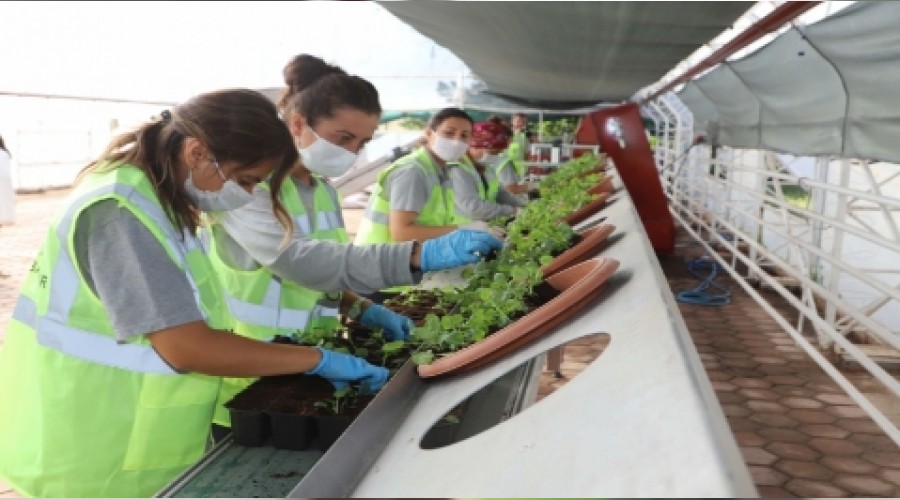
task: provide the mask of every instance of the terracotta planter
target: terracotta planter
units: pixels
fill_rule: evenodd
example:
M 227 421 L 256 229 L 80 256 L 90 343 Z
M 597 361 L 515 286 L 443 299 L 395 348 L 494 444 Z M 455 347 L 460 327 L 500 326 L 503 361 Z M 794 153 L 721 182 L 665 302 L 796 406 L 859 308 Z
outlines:
M 588 194 L 600 194 L 604 193 L 611 194 L 614 189 L 612 182 L 612 177 L 608 176 L 604 176 L 603 180 L 599 184 L 592 188 L 588 190 Z
M 567 224 L 573 226 L 585 220 L 601 209 L 609 196 L 609 193 L 601 193 L 597 199 L 591 202 L 561 219 Z
M 419 365 L 417 369 L 420 376 L 426 378 L 468 371 L 490 363 L 526 345 L 569 319 L 588 305 L 602 293 L 604 284 L 618 268 L 619 262 L 613 259 L 598 257 L 572 266 L 546 278 L 546 282 L 561 293 L 556 297 L 517 321 L 487 337 L 483 340 L 446 356 L 426 365 Z
M 557 257 L 550 263 L 542 267 L 541 271 L 545 277 L 550 276 L 572 265 L 582 262 L 595 255 L 605 243 L 607 239 L 615 230 L 615 226 L 607 224 L 581 231 L 579 234 L 582 238 L 580 242 Z

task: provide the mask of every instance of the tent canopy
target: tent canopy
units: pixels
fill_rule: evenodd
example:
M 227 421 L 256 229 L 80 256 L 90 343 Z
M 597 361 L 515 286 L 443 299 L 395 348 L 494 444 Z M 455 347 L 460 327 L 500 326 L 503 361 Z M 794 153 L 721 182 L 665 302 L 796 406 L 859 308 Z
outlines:
M 702 77 L 687 84 L 678 95 L 694 114 L 694 129 L 705 130 L 712 122 L 718 125 L 718 143 L 735 147 L 767 149 L 801 155 L 835 155 L 843 157 L 900 162 L 900 152 L 896 147 L 896 139 L 900 134 L 900 88 L 896 83 L 900 77 L 900 32 L 896 28 L 900 15 L 900 2 L 858 2 L 831 16 L 801 29 L 794 26 L 772 42 L 746 57 L 720 65 Z
M 655 83 L 683 59 L 727 28 L 753 5 L 747 2 L 582 2 L 556 1 L 514 2 L 398 2 L 392 1 L 379 4 L 427 37 L 450 50 L 487 84 L 488 92 L 525 106 L 548 109 L 568 109 L 627 100 L 643 87 Z

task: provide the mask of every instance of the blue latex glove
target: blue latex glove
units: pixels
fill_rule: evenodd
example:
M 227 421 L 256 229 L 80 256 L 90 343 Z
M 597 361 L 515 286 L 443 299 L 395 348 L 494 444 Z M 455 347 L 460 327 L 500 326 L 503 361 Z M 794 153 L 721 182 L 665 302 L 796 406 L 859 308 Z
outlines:
M 320 376 L 327 379 L 338 390 L 348 386 L 349 382 L 360 381 L 360 393 L 372 393 L 378 391 L 387 380 L 389 373 L 386 368 L 373 365 L 358 357 L 316 347 L 322 355 L 320 362 L 311 370 L 307 374 Z
M 426 240 L 423 244 L 421 252 L 420 265 L 421 270 L 427 272 L 457 267 L 478 262 L 482 256 L 486 255 L 492 250 L 499 250 L 502 246 L 502 241 L 486 232 L 473 230 L 459 229 L 435 239 Z
M 389 309 L 377 304 L 370 304 L 359 318 L 360 323 L 365 326 L 371 328 L 381 328 L 386 339 L 390 341 L 399 340 L 406 340 L 415 326 L 413 322 L 410 318 L 396 313 Z

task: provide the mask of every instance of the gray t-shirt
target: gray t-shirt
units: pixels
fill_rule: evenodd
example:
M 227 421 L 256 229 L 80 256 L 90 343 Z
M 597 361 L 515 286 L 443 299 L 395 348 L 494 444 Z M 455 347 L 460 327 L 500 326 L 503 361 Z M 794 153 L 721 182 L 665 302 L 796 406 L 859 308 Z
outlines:
M 149 229 L 126 208 L 120 206 L 116 200 L 108 199 L 93 204 L 82 211 L 75 223 L 74 246 L 78 266 L 88 285 L 103 303 L 119 341 L 183 324 L 203 320 L 191 286 L 184 272 L 174 263 Z
M 449 175 L 453 186 L 455 207 L 457 213 L 472 219 L 486 221 L 499 216 L 515 216 L 515 208 L 520 205 L 517 199 L 514 204 L 504 204 L 499 201 L 502 194 L 510 195 L 502 187 L 498 192 L 498 198 L 496 202 L 483 200 L 479 195 L 478 185 L 484 182 L 477 172 L 459 167 L 454 167 L 449 169 Z
M 381 196 L 390 201 L 390 210 L 410 211 L 420 213 L 429 199 L 433 187 L 432 182 L 420 169 L 413 164 L 398 168 L 389 174 L 385 181 Z M 451 181 L 440 169 L 438 175 L 443 186 L 449 186 Z
M 416 282 L 408 264 L 413 242 L 358 246 L 311 239 L 294 224 L 293 237 L 282 247 L 285 231 L 274 217 L 270 195 L 267 191 L 255 190 L 253 202 L 239 209 L 212 214 L 211 218 L 222 226 L 212 232 L 218 251 L 224 261 L 240 269 L 255 269 L 264 265 L 277 275 L 311 289 L 326 292 L 335 292 L 349 289 L 364 294 L 399 285 L 408 285 Z

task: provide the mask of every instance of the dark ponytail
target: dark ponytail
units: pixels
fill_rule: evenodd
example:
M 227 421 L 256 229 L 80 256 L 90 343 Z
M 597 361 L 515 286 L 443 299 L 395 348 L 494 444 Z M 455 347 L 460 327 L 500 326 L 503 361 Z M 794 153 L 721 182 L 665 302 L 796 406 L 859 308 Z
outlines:
M 299 112 L 305 119 L 308 126 L 314 126 L 320 118 L 332 118 L 338 109 L 349 108 L 361 111 L 371 115 L 380 115 L 382 111 L 377 90 L 370 82 L 356 75 L 349 75 L 342 68 L 327 63 L 320 58 L 307 54 L 296 55 L 285 67 L 283 73 L 286 87 L 279 102 L 284 119 L 288 121 L 292 113 Z
M 178 178 L 181 151 L 186 138 L 192 137 L 200 140 L 220 163 L 233 162 L 238 164 L 237 171 L 252 167 L 264 161 L 276 161 L 276 167 L 270 177 L 276 219 L 287 229 L 293 227 L 290 218 L 274 194 L 299 159 L 289 132 L 279 117 L 276 108 L 269 99 L 258 92 L 247 89 L 232 89 L 205 93 L 162 113 L 160 117 L 113 139 L 103 154 L 79 173 L 78 180 L 91 173 L 107 171 L 128 165 L 140 168 L 154 185 L 159 200 L 176 226 L 195 230 L 199 224 L 199 214 Z

